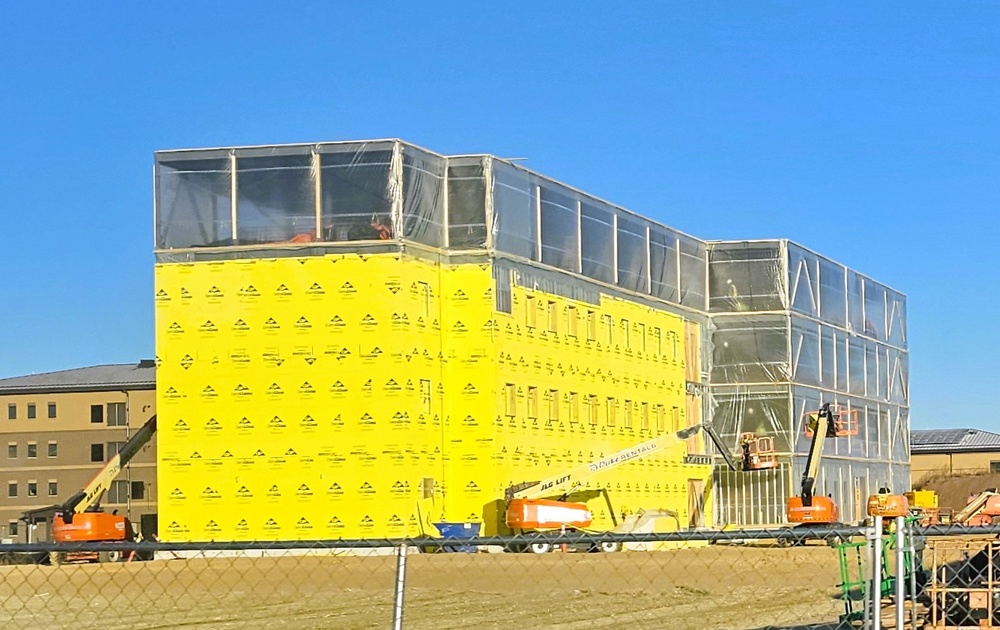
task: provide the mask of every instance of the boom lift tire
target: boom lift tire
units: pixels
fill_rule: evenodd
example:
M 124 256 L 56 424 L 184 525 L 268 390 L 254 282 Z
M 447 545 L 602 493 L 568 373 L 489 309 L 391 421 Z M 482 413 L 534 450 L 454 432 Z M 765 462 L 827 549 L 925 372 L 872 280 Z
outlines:
M 552 549 L 552 544 L 547 542 L 534 542 L 529 544 L 529 549 L 531 553 L 541 555 L 549 553 Z

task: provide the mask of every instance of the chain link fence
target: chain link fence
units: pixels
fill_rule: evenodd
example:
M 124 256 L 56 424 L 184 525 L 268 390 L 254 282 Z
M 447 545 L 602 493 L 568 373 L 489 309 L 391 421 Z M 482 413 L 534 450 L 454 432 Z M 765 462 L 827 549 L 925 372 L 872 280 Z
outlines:
M 581 535 L 482 538 L 186 544 L 135 543 L 74 545 L 30 544 L 5 545 L 0 560 L 0 618 L 2 628 L 63 627 L 82 629 L 375 628 L 548 628 L 805 629 L 899 627 L 935 628 L 1000 627 L 1000 528 L 905 527 L 909 535 L 897 546 L 895 527 L 888 522 L 880 537 L 873 527 L 728 531 L 688 531 L 663 534 Z

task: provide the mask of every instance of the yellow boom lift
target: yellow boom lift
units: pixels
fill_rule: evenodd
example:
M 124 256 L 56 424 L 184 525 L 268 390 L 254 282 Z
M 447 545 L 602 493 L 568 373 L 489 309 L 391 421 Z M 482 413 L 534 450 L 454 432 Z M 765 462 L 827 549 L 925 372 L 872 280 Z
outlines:
M 758 438 L 745 433 L 740 438 L 742 454 L 739 465 L 712 426 L 705 424 L 699 424 L 679 431 L 665 434 L 540 481 L 523 483 L 508 488 L 506 493 L 507 505 L 504 522 L 516 533 L 560 532 L 587 531 L 592 522 L 592 515 L 587 504 L 567 501 L 568 496 L 579 488 L 592 476 L 671 448 L 702 431 L 708 435 L 732 470 L 758 470 L 774 467 L 774 453 L 758 448 Z M 535 542 L 524 546 L 537 554 L 551 550 L 551 543 Z M 602 487 L 599 491 L 607 503 L 613 523 L 619 526 L 608 492 Z M 600 546 L 603 551 L 616 551 L 622 546 L 616 542 Z M 646 513 L 647 518 L 656 517 L 656 512 Z M 660 516 L 677 515 L 661 511 Z

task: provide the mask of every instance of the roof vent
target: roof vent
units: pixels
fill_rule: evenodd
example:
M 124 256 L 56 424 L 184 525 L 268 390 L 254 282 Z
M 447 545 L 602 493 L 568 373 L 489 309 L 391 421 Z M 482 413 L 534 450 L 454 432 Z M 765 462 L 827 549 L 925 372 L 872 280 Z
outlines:
M 136 367 L 141 368 L 155 368 L 156 364 L 155 360 L 151 359 L 141 359 Z

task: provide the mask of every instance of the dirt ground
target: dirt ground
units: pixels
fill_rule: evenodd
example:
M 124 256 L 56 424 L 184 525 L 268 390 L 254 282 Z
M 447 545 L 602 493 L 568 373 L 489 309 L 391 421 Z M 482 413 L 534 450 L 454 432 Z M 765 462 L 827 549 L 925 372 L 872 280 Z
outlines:
M 404 628 L 418 630 L 445 628 L 498 628 L 579 630 L 604 627 L 697 629 L 832 628 L 844 606 L 836 597 L 839 574 L 836 551 L 824 546 L 785 549 L 714 545 L 707 548 L 609 554 L 418 554 L 407 557 Z M 40 566 L 0 566 L 0 627 L 71 627 L 75 630 L 127 628 L 143 629 L 190 628 L 216 630 L 242 628 L 355 629 L 392 627 L 395 557 L 287 556 L 256 558 L 195 558 L 112 565 Z

